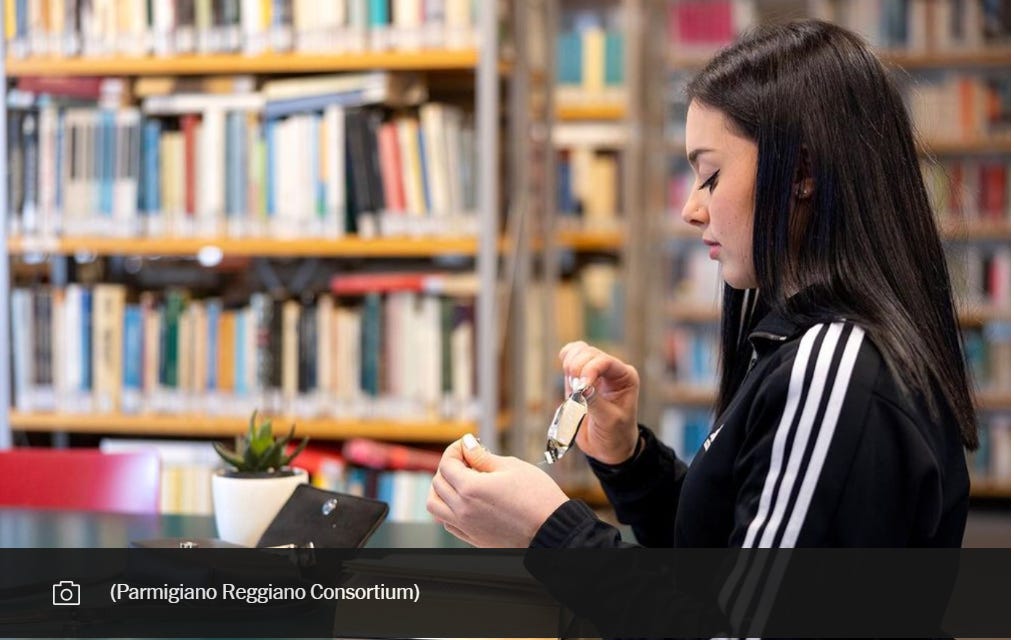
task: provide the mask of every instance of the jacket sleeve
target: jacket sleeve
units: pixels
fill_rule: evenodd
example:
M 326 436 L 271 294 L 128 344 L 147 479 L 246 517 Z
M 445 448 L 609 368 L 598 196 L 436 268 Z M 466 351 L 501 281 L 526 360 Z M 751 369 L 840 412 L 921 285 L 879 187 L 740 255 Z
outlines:
M 945 432 L 940 424 L 921 429 L 882 359 L 861 328 L 847 323 L 813 326 L 801 340 L 794 356 L 784 361 L 762 386 L 751 406 L 745 437 L 733 467 L 737 492 L 730 546 L 749 548 L 843 546 L 890 547 L 918 544 L 919 531 L 930 532 L 939 520 L 943 503 L 941 468 L 925 433 Z
M 661 443 L 649 429 L 639 425 L 642 445 L 633 459 L 620 465 L 607 465 L 588 457 L 589 463 L 600 482 L 620 522 L 631 525 L 638 543 L 652 547 L 669 547 L 673 545 L 676 509 L 680 490 L 687 469 L 670 448 Z M 596 518 L 593 511 L 582 503 L 572 500 L 559 508 L 541 527 L 532 542 L 532 547 L 611 547 L 622 546 L 619 531 Z

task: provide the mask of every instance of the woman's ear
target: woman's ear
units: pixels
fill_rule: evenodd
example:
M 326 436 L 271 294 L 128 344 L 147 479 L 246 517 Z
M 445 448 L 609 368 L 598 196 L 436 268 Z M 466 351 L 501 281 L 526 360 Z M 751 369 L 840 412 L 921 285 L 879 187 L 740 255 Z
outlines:
M 813 178 L 806 178 L 801 180 L 797 180 L 794 184 L 794 190 L 793 194 L 797 200 L 804 200 L 809 198 L 813 195 L 815 186 Z
M 814 192 L 815 186 L 815 182 L 812 176 L 810 157 L 807 147 L 805 145 L 800 149 L 799 160 L 797 167 L 795 179 L 793 186 L 793 194 L 796 199 L 802 200 L 810 198 Z

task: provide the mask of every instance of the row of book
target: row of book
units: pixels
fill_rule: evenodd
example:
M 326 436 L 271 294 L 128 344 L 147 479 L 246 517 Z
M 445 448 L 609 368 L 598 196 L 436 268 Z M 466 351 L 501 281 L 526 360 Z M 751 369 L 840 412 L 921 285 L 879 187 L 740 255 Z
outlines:
M 417 290 L 348 289 L 339 276 L 333 285 L 340 295 L 322 294 L 302 301 L 277 299 L 255 292 L 244 305 L 225 305 L 220 298 L 198 298 L 183 290 L 131 291 L 121 285 L 14 288 L 11 298 L 14 404 L 19 411 L 41 411 L 248 415 L 255 407 L 267 412 L 307 417 L 415 419 L 474 419 L 476 414 L 474 297 L 461 296 L 461 285 L 448 283 L 450 295 Z
M 981 390 L 1009 391 L 1011 384 L 1011 373 L 1010 322 L 989 322 L 980 327 L 963 329 L 962 334 L 966 363 L 974 385 Z
M 663 353 L 666 374 L 669 379 L 677 383 L 696 388 L 712 389 L 716 386 L 719 357 L 718 350 L 719 339 L 717 322 L 703 324 L 678 324 L 670 327 L 664 332 Z
M 659 440 L 673 449 L 678 458 L 689 464 L 693 459 L 710 433 L 713 423 L 713 417 L 710 412 L 701 410 L 687 410 L 674 407 L 668 407 L 663 410 L 658 428 L 656 432 Z
M 670 327 L 664 332 L 663 355 L 666 375 L 671 381 L 694 388 L 713 389 L 717 381 L 718 345 L 718 327 L 716 323 L 687 324 L 681 322 Z M 966 363 L 975 388 L 985 391 L 1003 391 L 1010 388 L 1010 322 L 986 322 L 982 326 L 963 328 L 962 334 Z
M 456 106 L 433 102 L 398 110 L 354 106 L 391 97 L 395 76 L 377 73 L 270 82 L 259 92 L 240 94 L 183 94 L 147 97 L 141 108 L 70 107 L 45 99 L 11 109 L 8 118 L 9 207 L 13 232 L 29 235 L 210 236 L 335 237 L 354 232 L 362 236 L 467 234 L 476 232 L 475 132 L 469 115 Z
M 369 51 L 473 48 L 476 44 L 475 18 L 477 10 L 474 0 L 340 0 L 320 3 L 313 0 L 6 0 L 6 38 L 9 51 L 16 56 L 128 56 L 227 53 L 258 54 L 269 51 L 294 51 L 320 53 L 353 53 Z
M 991 139 L 997 136 L 1010 135 L 1011 120 L 1010 87 L 1010 74 L 955 72 L 948 71 L 931 75 L 922 74 L 906 85 L 906 98 L 914 128 L 924 140 L 931 142 L 974 141 Z
M 934 210 L 942 220 L 1000 220 L 1009 219 L 1010 205 L 1010 162 L 977 158 L 925 160 L 921 163 L 925 184 Z
M 976 244 L 949 245 L 945 250 L 954 293 L 960 308 L 977 308 L 1008 309 L 1010 305 L 1011 284 L 1010 275 L 1010 247 L 1002 246 L 993 248 Z
M 710 258 L 707 247 L 695 237 L 693 246 L 682 246 L 670 252 L 665 264 L 667 271 L 664 277 L 667 284 L 667 293 L 670 299 L 677 302 L 681 307 L 689 310 L 698 311 L 711 309 L 717 312 L 722 291 L 721 264 Z
M 763 0 L 670 0 L 667 7 L 667 29 L 670 42 L 680 51 L 709 52 L 730 42 L 766 14 L 772 4 L 776 4 L 779 17 L 814 17 L 841 25 L 859 33 L 876 48 L 911 52 L 976 50 L 995 45 L 1010 45 L 1010 3 L 1002 0 L 970 1 L 942 0 L 789 0 L 771 4 Z
M 616 29 L 605 29 L 600 26 L 594 25 L 578 30 L 565 31 L 557 34 L 556 49 L 557 98 L 561 104 L 569 104 L 585 99 L 608 100 L 622 100 L 624 88 L 624 58 L 623 53 L 624 41 L 622 33 Z
M 1005 486 L 1010 487 L 1011 472 L 1010 467 L 1011 448 L 1010 415 L 993 414 L 979 423 L 979 448 L 974 452 L 967 452 L 967 464 L 972 482 Z
M 429 487 L 440 456 L 437 452 L 363 439 L 354 439 L 342 443 L 324 444 L 312 443 L 292 462 L 292 466 L 307 470 L 312 485 L 329 490 L 386 501 L 390 508 L 388 519 L 394 521 L 430 521 L 431 517 L 425 508 Z M 160 489 L 160 512 L 205 515 L 213 514 L 211 478 L 224 465 L 209 441 L 149 439 L 102 438 L 100 449 L 107 453 L 152 450 L 159 455 L 161 466 Z
M 620 158 L 618 153 L 594 149 L 590 146 L 577 146 L 558 150 L 556 163 L 557 177 L 557 212 L 571 218 L 579 218 L 585 230 L 616 230 L 619 224 L 619 212 L 623 209 L 620 196 Z

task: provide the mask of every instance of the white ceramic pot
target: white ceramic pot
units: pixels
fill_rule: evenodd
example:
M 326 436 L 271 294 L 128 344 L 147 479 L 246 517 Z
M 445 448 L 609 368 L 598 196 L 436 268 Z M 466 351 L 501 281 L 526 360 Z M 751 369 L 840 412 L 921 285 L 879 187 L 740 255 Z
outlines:
M 260 477 L 250 474 L 239 475 L 234 472 L 219 470 L 212 477 L 213 504 L 218 537 L 225 541 L 250 547 L 254 547 L 269 524 L 299 484 L 307 483 L 308 477 L 305 469 L 291 469 L 291 475 L 264 475 Z

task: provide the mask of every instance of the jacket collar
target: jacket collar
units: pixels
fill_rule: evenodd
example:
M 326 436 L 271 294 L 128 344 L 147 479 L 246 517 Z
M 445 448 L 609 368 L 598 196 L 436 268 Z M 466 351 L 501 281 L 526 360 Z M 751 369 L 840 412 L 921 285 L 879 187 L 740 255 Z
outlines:
M 801 324 L 799 321 L 772 308 L 761 318 L 753 329 L 748 335 L 749 340 L 755 349 L 760 349 L 762 345 L 781 344 L 802 333 L 808 326 Z

